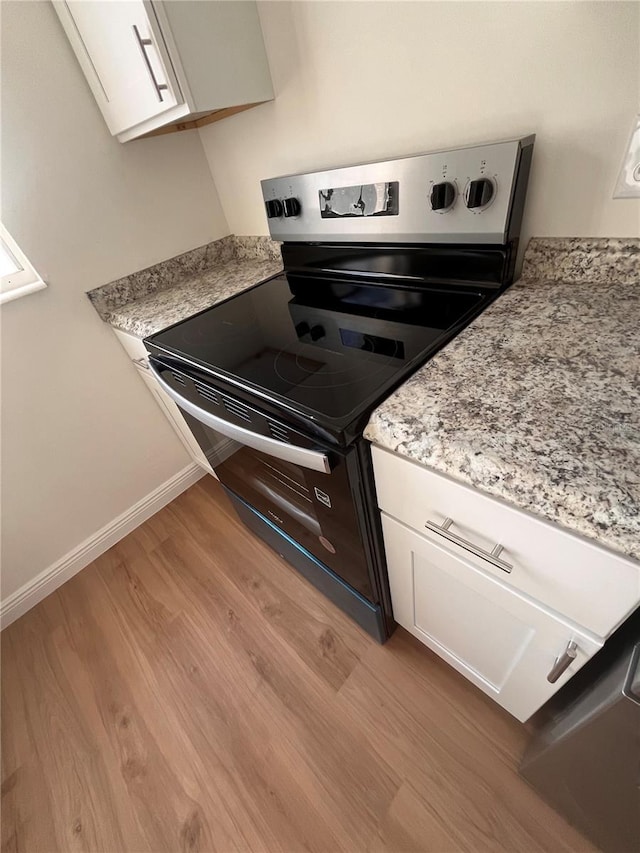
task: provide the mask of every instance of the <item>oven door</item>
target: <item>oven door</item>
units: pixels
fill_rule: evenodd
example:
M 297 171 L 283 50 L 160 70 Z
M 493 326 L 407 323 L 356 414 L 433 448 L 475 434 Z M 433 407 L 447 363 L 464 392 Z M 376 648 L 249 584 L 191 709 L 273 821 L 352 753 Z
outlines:
M 375 601 L 348 472 L 348 456 L 356 453 L 355 449 L 344 452 L 322 447 L 310 438 L 213 388 L 196 388 L 199 396 L 197 405 L 193 398 L 192 380 L 184 375 L 185 385 L 178 392 L 171 377 L 165 378 L 152 359 L 150 365 L 156 379 L 178 405 L 197 442 L 215 467 L 216 475 L 225 487 L 370 601 Z M 223 462 L 217 464 L 211 453 L 218 439 L 218 432 L 240 443 L 240 448 Z M 281 435 L 283 439 L 272 438 L 274 434 Z
M 373 599 L 365 555 L 348 479 L 346 461 L 340 458 L 330 474 L 320 473 L 243 446 L 216 468 L 216 474 L 225 486 L 257 511 L 369 600 Z

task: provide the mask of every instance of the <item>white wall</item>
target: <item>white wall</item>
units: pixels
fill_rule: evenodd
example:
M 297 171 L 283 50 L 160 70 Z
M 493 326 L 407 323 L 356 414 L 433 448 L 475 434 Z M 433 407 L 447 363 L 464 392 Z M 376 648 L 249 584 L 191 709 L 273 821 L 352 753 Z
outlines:
M 47 289 L 5 305 L 2 310 L 2 454 L 3 526 L 2 594 L 5 598 L 185 466 L 190 461 L 112 333 L 100 320 L 83 293 L 89 289 L 230 233 L 196 132 L 168 135 L 122 145 L 110 137 L 50 2 L 3 2 L 2 7 L 2 219 L 18 243 L 50 284 Z
M 238 234 L 267 233 L 258 181 L 278 175 L 366 161 L 535 132 L 537 137 L 523 236 L 628 236 L 640 233 L 640 201 L 610 198 L 640 98 L 640 3 L 480 2 L 341 2 L 260 2 L 260 12 L 276 93 L 276 101 L 199 130 L 231 231 Z

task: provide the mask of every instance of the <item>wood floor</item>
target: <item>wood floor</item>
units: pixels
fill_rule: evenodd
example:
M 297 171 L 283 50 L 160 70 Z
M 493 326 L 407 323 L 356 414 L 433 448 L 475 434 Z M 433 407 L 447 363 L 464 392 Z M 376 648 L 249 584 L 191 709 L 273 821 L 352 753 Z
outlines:
M 401 629 L 381 648 L 239 524 L 215 480 L 205 478 L 2 633 L 2 851 L 285 851 L 367 851 L 550 851 L 594 849 L 540 800 L 515 773 L 525 738 L 524 728 Z

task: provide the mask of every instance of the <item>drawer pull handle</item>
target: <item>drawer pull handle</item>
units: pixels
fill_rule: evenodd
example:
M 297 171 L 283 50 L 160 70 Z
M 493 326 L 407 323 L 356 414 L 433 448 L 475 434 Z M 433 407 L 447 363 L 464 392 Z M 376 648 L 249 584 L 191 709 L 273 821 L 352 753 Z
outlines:
M 499 558 L 499 556 L 503 550 L 503 546 L 496 544 L 491 552 L 484 550 L 454 533 L 449 529 L 453 523 L 452 518 L 445 518 L 444 522 L 440 525 L 432 521 L 427 521 L 425 527 L 477 556 L 485 560 L 506 573 L 511 573 L 513 566 L 505 561 Z
M 569 641 L 569 642 L 563 654 L 556 658 L 554 665 L 547 676 L 547 681 L 554 684 L 576 658 L 577 654 L 577 645 L 575 641 Z

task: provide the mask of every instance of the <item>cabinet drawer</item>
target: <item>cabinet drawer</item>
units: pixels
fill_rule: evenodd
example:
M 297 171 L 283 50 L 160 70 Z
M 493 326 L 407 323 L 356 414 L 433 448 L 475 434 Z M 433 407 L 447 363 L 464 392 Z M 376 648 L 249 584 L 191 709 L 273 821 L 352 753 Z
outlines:
M 451 554 L 447 549 L 383 514 L 382 520 L 394 617 L 406 629 L 521 721 L 525 721 L 549 699 L 602 645 L 603 641 L 582 631 L 476 567 L 463 556 Z
M 489 554 L 496 545 L 502 545 L 500 559 L 513 567 L 509 574 L 482 557 L 466 553 L 472 562 L 513 588 L 521 591 L 599 636 L 606 638 L 640 602 L 640 566 L 633 561 L 617 556 L 550 523 L 537 518 L 390 452 L 373 447 L 373 458 L 379 508 L 453 553 L 460 553 L 462 546 L 449 542 L 444 535 L 425 528 L 427 521 L 441 526 L 445 519 L 453 519 L 450 532 Z

